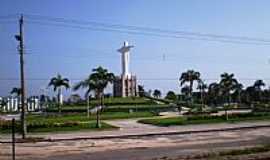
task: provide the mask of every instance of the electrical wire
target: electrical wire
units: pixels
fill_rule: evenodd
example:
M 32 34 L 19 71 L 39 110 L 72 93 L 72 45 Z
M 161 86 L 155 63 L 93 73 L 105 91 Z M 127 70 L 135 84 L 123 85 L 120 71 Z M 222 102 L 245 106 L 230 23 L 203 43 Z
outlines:
M 236 40 L 253 41 L 270 43 L 270 39 L 261 38 L 257 38 L 244 36 L 221 35 L 205 33 L 195 32 L 179 31 L 173 30 L 169 30 L 157 28 L 147 27 L 135 26 L 131 25 L 113 24 L 105 23 L 90 21 L 86 21 L 71 19 L 62 18 L 45 16 L 39 15 L 32 15 L 28 14 L 25 16 L 31 19 L 36 20 L 40 21 L 40 20 L 52 22 L 63 23 L 69 24 L 84 25 L 90 25 L 100 27 L 113 28 L 124 29 L 148 32 L 161 33 L 172 34 L 176 34 L 201 37 L 215 38 L 231 40 Z
M 249 41 L 231 40 L 222 39 L 212 38 L 196 37 L 192 37 L 177 35 L 162 34 L 147 32 L 134 31 L 124 30 L 115 29 L 107 28 L 100 28 L 87 26 L 73 25 L 63 24 L 59 24 L 44 22 L 39 21 L 27 20 L 28 24 L 34 24 L 50 26 L 62 27 L 66 27 L 74 29 L 80 29 L 94 31 L 103 31 L 107 32 L 124 33 L 132 35 L 136 35 L 147 36 L 165 38 L 172 38 L 190 40 L 196 40 L 203 41 L 216 42 L 227 43 L 236 44 L 255 45 L 270 45 L 270 41 L 268 42 L 253 42 Z

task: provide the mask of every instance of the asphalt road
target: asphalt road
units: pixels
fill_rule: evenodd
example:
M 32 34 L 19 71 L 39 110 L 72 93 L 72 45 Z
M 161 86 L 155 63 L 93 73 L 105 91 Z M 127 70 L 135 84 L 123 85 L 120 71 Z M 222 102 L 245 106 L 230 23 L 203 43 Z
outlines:
M 169 157 L 183 157 L 191 155 L 198 154 L 205 152 L 211 152 L 221 150 L 247 147 L 266 144 L 270 144 L 270 128 L 263 128 L 259 129 L 255 129 L 231 131 L 214 132 L 183 135 L 172 135 L 156 136 L 121 139 L 86 140 L 74 141 L 48 142 L 17 144 L 17 160 L 128 160 L 149 160 L 154 158 Z M 0 160 L 6 160 L 10 159 L 10 152 L 11 148 L 6 144 L 0 144 Z

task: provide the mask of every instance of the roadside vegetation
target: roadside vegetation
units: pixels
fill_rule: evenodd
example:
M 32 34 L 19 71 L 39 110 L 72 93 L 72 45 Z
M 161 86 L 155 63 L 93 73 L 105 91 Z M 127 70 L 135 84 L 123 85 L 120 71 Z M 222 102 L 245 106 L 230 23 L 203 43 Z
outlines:
M 61 132 L 78 131 L 91 130 L 93 131 L 104 130 L 119 129 L 115 126 L 113 126 L 106 123 L 102 122 L 102 127 L 100 128 L 96 128 L 95 125 L 96 124 L 95 121 L 91 120 L 92 121 L 83 121 L 85 122 L 79 121 L 67 121 L 63 122 L 47 121 L 29 121 L 27 125 L 28 133 L 35 133 L 52 132 L 52 133 L 57 132 Z M 8 134 L 12 132 L 11 131 L 12 126 L 11 121 L 3 121 L 5 122 L 0 122 L 0 133 L 4 134 Z M 20 132 L 20 126 L 19 122 L 16 122 L 15 125 L 15 132 Z
M 191 116 L 184 116 L 165 118 L 160 118 L 144 119 L 137 121 L 140 123 L 148 124 L 165 127 L 170 126 L 180 125 L 199 124 L 221 123 L 235 123 L 245 121 L 253 121 L 270 120 L 270 113 L 245 113 L 241 114 L 233 114 L 231 115 L 229 120 L 226 119 L 226 115 L 218 116 L 205 115 Z

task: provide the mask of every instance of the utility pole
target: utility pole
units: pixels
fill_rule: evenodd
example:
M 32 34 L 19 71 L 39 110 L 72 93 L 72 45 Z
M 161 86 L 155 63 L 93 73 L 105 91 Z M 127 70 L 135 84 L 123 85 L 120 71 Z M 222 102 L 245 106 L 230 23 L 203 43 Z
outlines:
M 12 122 L 12 160 L 15 160 L 15 142 L 16 144 L 15 135 L 15 120 L 13 117 Z
M 20 63 L 20 69 L 21 87 L 22 92 L 21 95 L 21 130 L 22 138 L 25 139 L 27 131 L 27 127 L 25 117 L 25 110 L 26 106 L 25 101 L 26 94 L 25 87 L 24 67 L 24 44 L 23 29 L 23 25 L 24 21 L 23 16 L 22 14 L 19 20 L 19 35 L 16 35 L 15 37 L 18 42 L 19 40 L 19 45 Z

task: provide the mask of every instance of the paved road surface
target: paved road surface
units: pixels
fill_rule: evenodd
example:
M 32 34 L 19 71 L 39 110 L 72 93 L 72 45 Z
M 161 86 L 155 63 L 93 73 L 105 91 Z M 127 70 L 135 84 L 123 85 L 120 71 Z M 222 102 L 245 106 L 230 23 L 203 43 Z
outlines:
M 255 129 L 257 130 L 252 129 L 246 130 L 202 133 L 183 135 L 173 135 L 159 136 L 143 137 L 120 139 L 85 140 L 73 141 L 49 142 L 30 143 L 22 144 L 17 144 L 17 160 L 128 160 L 147 160 L 149 159 L 167 156 L 172 157 L 182 156 L 204 152 L 214 151 L 224 149 L 228 149 L 266 144 L 270 143 L 270 128 Z M 10 147 L 5 144 L 0 144 L 0 160 L 8 160 L 10 157 Z

